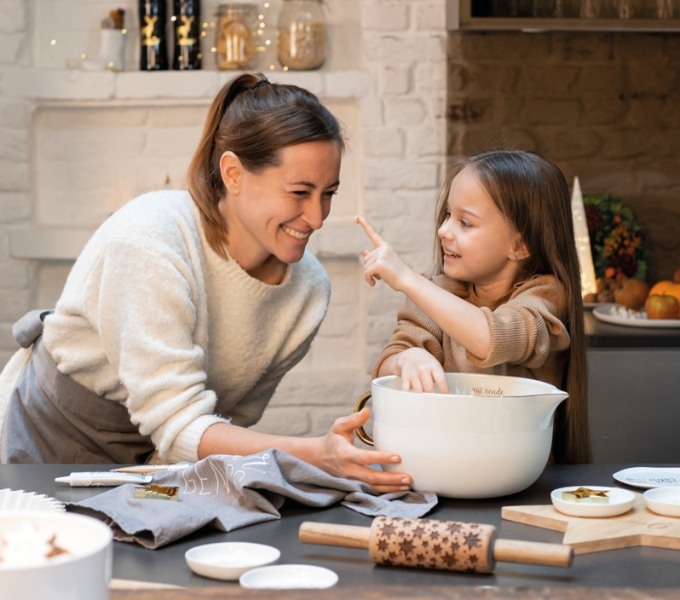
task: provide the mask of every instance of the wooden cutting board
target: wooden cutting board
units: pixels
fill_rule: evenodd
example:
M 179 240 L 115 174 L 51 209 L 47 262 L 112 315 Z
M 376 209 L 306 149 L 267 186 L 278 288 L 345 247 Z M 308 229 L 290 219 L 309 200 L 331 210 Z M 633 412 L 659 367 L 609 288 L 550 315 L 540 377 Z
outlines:
M 563 514 L 555 509 L 552 505 L 514 506 L 502 507 L 501 514 L 503 519 L 557 531 L 564 532 L 563 543 L 572 547 L 575 554 L 584 554 L 622 548 L 644 546 L 680 550 L 680 518 L 666 517 L 653 513 L 646 508 L 642 495 L 636 493 L 635 504 L 629 512 L 615 517 L 597 518 L 576 517 Z

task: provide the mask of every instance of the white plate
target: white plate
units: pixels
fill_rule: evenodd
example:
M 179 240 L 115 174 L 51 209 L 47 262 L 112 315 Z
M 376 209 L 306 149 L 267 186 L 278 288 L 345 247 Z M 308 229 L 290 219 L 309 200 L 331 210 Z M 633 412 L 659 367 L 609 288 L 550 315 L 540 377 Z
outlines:
M 655 488 L 647 490 L 643 495 L 648 509 L 660 515 L 675 517 L 680 517 L 680 487 L 663 487 L 661 488 Z
M 318 589 L 329 588 L 337 583 L 338 577 L 336 573 L 326 568 L 316 566 L 296 564 L 278 565 L 253 569 L 243 574 L 240 578 L 241 586 L 252 589 Z
M 45 495 L 20 490 L 2 489 L 0 492 L 0 513 L 19 511 L 38 511 L 65 512 L 65 506 L 61 501 Z
M 621 325 L 650 328 L 680 328 L 680 319 L 649 319 L 644 315 L 637 318 L 630 316 L 625 316 L 626 309 L 615 304 L 607 304 L 598 306 L 593 309 L 593 315 L 599 320 L 607 323 Z M 633 314 L 637 311 L 630 311 Z
M 657 487 L 680 486 L 680 468 L 675 468 L 635 467 L 631 467 L 617 472 L 613 474 L 614 479 L 622 483 L 635 487 L 648 489 Z
M 238 580 L 241 575 L 250 569 L 272 563 L 280 557 L 280 551 L 272 546 L 243 542 L 228 542 L 207 544 L 191 548 L 185 554 L 186 563 L 194 573 L 207 577 L 224 580 Z
M 609 517 L 623 514 L 632 508 L 635 500 L 635 495 L 633 492 L 619 488 L 587 485 L 586 486 L 576 485 L 572 486 L 559 488 L 551 492 L 551 500 L 554 507 L 559 511 L 570 516 L 587 517 Z M 600 491 L 606 491 L 609 499 L 608 503 L 590 503 L 570 501 L 562 499 L 562 493 L 568 491 L 572 491 L 580 487 L 586 487 L 593 490 Z

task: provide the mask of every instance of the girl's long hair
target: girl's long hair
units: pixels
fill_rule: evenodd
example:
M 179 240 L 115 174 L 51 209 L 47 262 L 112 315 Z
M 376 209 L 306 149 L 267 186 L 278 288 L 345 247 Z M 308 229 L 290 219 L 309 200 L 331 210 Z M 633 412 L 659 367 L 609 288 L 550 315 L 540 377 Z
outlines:
M 220 174 L 220 158 L 225 151 L 233 151 L 248 171 L 255 173 L 280 164 L 282 150 L 286 147 L 313 141 L 333 141 L 344 150 L 344 141 L 339 122 L 314 94 L 298 86 L 272 83 L 260 73 L 240 75 L 224 85 L 213 100 L 206 119 L 202 135 L 187 172 L 188 189 L 199 210 L 208 243 L 221 256 L 226 257 L 225 243 L 228 228 L 217 206 L 227 192 Z
M 568 401 L 558 407 L 555 418 L 552 457 L 558 463 L 592 463 L 592 451 L 589 431 L 588 410 L 588 383 L 580 267 L 575 241 L 569 189 L 562 171 L 552 162 L 532 152 L 500 149 L 473 154 L 457 161 L 449 171 L 441 191 L 436 210 L 436 229 L 440 227 L 446 216 L 449 190 L 454 177 L 464 168 L 472 168 L 483 186 L 500 210 L 524 241 L 530 253 L 523 266 L 523 276 L 527 279 L 539 274 L 552 274 L 560 281 L 566 291 L 567 317 L 565 325 L 570 335 L 570 349 L 562 387 L 569 395 Z M 435 270 L 440 274 L 444 268 L 441 245 L 437 243 L 435 247 Z

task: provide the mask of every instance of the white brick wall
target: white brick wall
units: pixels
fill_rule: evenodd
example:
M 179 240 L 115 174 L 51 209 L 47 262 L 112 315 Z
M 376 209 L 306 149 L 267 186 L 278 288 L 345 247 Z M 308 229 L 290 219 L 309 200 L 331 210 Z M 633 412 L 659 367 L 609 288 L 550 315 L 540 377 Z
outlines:
M 180 187 L 209 101 L 218 87 L 234 74 L 215 72 L 208 56 L 203 73 L 136 73 L 136 1 L 126 0 L 115 5 L 128 9 L 127 73 L 86 73 L 64 67 L 81 53 L 97 54 L 99 22 L 113 6 L 98 0 L 0 0 L 0 365 L 5 363 L 15 348 L 10 332 L 12 322 L 28 309 L 54 303 L 71 263 L 40 256 L 48 236 L 38 229 L 35 242 L 26 229 L 46 228 L 49 232 L 64 235 L 77 249 L 81 236 L 99 224 L 112 211 L 141 191 L 162 186 L 168 176 L 172 184 Z M 401 297 L 379 285 L 375 290 L 364 282 L 358 256 L 365 240 L 352 219 L 357 212 L 364 212 L 417 270 L 429 271 L 432 252 L 432 215 L 445 157 L 446 36 L 444 0 L 327 0 L 331 36 L 330 59 L 321 71 L 295 74 L 270 73 L 271 78 L 295 82 L 316 92 L 348 127 L 348 151 L 343 164 L 341 193 L 326 228 L 314 240 L 314 249 L 322 259 L 332 279 L 333 293 L 329 314 L 308 356 L 284 381 L 258 428 L 301 435 L 321 435 L 337 416 L 348 413 L 359 393 L 368 388 L 373 359 L 392 330 Z M 204 1 L 204 18 L 211 18 L 218 0 Z M 34 254 L 19 252 L 20 242 L 37 249 Z M 277 0 L 265 15 L 271 20 L 279 10 Z

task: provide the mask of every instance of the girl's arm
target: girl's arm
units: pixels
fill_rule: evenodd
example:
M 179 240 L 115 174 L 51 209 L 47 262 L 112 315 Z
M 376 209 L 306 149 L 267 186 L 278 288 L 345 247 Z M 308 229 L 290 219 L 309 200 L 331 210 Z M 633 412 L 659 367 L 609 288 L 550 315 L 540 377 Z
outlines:
M 490 352 L 491 333 L 486 317 L 481 309 L 444 289 L 425 277 L 416 273 L 406 265 L 388 243 L 378 235 L 363 217 L 358 217 L 357 221 L 362 227 L 375 247 L 372 251 L 363 251 L 365 276 L 368 283 L 373 286 L 377 280 L 383 280 L 393 289 L 404 293 L 439 325 L 442 330 L 472 354 L 484 359 Z

